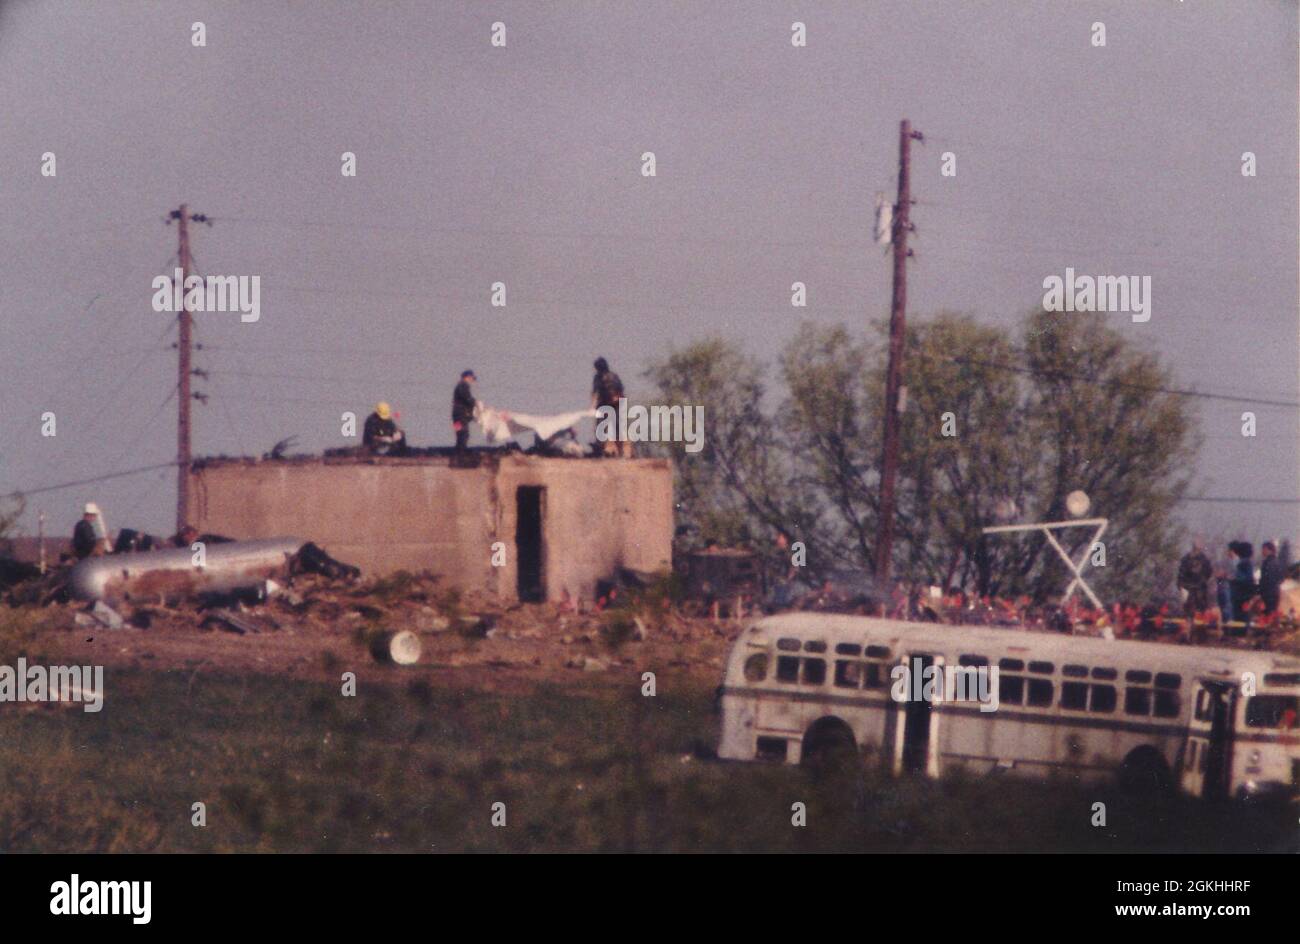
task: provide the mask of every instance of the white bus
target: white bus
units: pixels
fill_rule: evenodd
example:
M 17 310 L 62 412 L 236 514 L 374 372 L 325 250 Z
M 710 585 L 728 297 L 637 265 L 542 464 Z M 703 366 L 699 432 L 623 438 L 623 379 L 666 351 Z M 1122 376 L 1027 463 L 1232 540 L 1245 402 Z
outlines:
M 1031 777 L 1087 782 L 1112 777 L 1132 787 L 1173 787 L 1207 798 L 1278 794 L 1294 800 L 1300 788 L 1300 658 L 1274 653 L 1066 636 L 1047 633 L 810 613 L 790 613 L 761 619 L 742 632 L 730 653 L 720 694 L 722 729 L 718 753 L 721 758 L 797 763 L 850 754 L 894 773 L 915 772 L 934 777 L 958 768 L 980 775 L 1000 770 Z M 914 673 L 952 673 L 953 667 L 996 669 L 996 711 L 970 701 L 893 698 L 895 666 L 910 685 Z

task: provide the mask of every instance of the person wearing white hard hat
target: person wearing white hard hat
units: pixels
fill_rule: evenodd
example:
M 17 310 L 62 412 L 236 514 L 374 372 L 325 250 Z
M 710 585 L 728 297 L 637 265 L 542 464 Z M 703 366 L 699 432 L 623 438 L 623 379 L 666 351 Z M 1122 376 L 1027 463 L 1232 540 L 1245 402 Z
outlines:
M 90 501 L 84 506 L 82 519 L 78 521 L 75 527 L 72 541 L 75 554 L 78 560 L 88 557 L 109 552 L 107 535 L 103 533 L 102 515 L 98 506 Z

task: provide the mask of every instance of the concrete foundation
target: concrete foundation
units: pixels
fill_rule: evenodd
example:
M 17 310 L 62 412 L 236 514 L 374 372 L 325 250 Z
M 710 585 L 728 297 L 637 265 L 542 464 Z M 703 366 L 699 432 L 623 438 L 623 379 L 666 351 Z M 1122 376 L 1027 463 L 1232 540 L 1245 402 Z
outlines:
M 477 468 L 460 468 L 441 457 L 360 459 L 208 460 L 191 471 L 189 520 L 200 530 L 242 540 L 298 534 L 371 576 L 402 570 L 437 572 L 446 585 L 493 594 L 504 601 L 592 597 L 596 582 L 623 567 L 649 572 L 670 569 L 673 526 L 672 470 L 667 460 L 563 459 L 507 454 L 483 454 Z

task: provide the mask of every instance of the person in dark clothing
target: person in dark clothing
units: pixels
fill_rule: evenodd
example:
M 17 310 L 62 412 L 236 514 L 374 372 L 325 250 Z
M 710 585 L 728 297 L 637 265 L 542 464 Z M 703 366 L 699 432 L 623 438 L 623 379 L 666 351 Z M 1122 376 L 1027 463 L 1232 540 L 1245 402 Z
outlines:
M 1253 547 L 1249 542 L 1235 541 L 1229 543 L 1229 549 L 1236 558 L 1233 570 L 1229 577 L 1229 592 L 1234 615 L 1239 621 L 1247 614 L 1246 604 L 1256 593 L 1253 570 Z
M 1259 586 L 1259 594 L 1264 605 L 1264 614 L 1272 614 L 1277 610 L 1280 600 L 1281 584 L 1285 576 L 1273 542 L 1269 541 L 1262 545 L 1262 556 Z
M 619 402 L 625 395 L 621 379 L 610 368 L 605 358 L 600 357 L 595 360 L 593 365 L 596 372 L 593 379 L 591 402 L 592 408 L 598 410 L 606 406 L 617 411 Z M 631 443 L 618 439 L 618 426 L 616 421 L 614 425 L 614 438 L 601 444 L 602 455 L 610 456 L 614 455 L 631 457 Z
M 465 370 L 461 375 L 460 380 L 454 389 L 452 409 L 452 425 L 456 435 L 456 453 L 464 453 L 467 447 L 469 435 L 469 426 L 473 419 L 477 403 L 472 391 L 472 386 L 477 380 L 475 373 L 471 370 Z
M 1185 614 L 1188 619 L 1192 619 L 1209 608 L 1209 583 L 1213 575 L 1213 566 L 1204 552 L 1201 541 L 1197 540 L 1193 544 L 1192 550 L 1181 559 L 1178 574 L 1178 586 L 1187 591 Z
M 366 420 L 363 431 L 363 445 L 374 455 L 400 455 L 406 452 L 405 434 L 396 424 L 389 403 L 380 402 Z
M 192 525 L 186 524 L 174 535 L 169 539 L 169 543 L 174 547 L 181 548 L 192 548 L 193 543 L 199 539 L 199 531 Z
M 98 506 L 93 503 L 87 503 L 84 508 L 82 519 L 77 522 L 74 528 L 73 541 L 73 549 L 78 560 L 106 551 L 105 539 L 100 536 L 96 524 L 100 514 Z

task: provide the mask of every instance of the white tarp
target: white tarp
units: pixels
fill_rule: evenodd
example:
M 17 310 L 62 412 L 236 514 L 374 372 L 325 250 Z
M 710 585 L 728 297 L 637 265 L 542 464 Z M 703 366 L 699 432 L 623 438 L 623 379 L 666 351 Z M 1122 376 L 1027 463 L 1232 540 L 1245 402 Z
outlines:
M 480 403 L 476 409 L 476 417 L 489 444 L 494 444 L 508 440 L 523 432 L 535 432 L 543 441 L 574 426 L 584 419 L 597 417 L 597 412 L 592 409 L 549 415 L 536 415 L 496 409 Z

